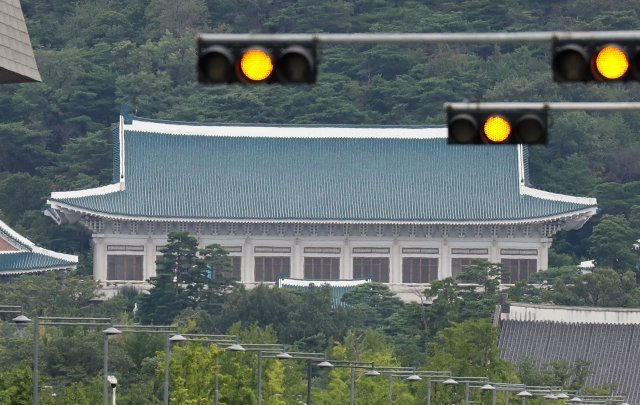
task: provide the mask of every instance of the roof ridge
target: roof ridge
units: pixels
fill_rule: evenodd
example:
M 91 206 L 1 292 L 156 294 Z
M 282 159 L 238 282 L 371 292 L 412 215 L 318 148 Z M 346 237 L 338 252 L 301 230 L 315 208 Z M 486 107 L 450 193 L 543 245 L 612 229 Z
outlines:
M 160 119 L 140 117 L 133 115 L 128 116 L 131 121 L 135 121 L 173 125 L 211 126 L 256 127 L 283 127 L 306 128 L 379 128 L 445 128 L 446 125 L 415 125 L 408 124 L 386 125 L 379 124 L 375 125 L 367 124 L 306 124 L 266 123 L 232 123 L 210 122 L 186 121 Z
M 173 136 L 187 135 L 194 136 L 219 137 L 246 138 L 252 139 L 259 138 L 344 139 L 440 139 L 446 139 L 447 135 L 442 126 L 347 126 L 313 125 L 265 124 L 216 124 L 204 123 L 170 122 L 134 119 L 128 122 L 121 117 L 121 131 L 172 135 Z

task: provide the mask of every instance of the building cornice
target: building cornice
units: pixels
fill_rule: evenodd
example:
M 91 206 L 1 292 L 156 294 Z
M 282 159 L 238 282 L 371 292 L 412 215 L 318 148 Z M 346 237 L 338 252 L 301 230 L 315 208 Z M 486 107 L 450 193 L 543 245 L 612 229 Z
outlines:
M 451 225 L 456 226 L 479 225 L 508 225 L 531 224 L 542 224 L 560 221 L 575 221 L 578 228 L 587 220 L 596 213 L 596 207 L 589 207 L 579 210 L 551 216 L 508 220 L 471 221 L 407 220 L 347 220 L 325 219 L 289 219 L 285 218 L 267 219 L 245 218 L 199 218 L 177 217 L 159 217 L 133 216 L 99 212 L 76 207 L 70 204 L 58 201 L 48 200 L 47 204 L 55 211 L 67 211 L 78 216 L 88 216 L 97 218 L 121 221 L 160 222 L 191 223 L 243 223 L 276 224 L 280 223 L 289 224 L 356 224 L 379 225 Z

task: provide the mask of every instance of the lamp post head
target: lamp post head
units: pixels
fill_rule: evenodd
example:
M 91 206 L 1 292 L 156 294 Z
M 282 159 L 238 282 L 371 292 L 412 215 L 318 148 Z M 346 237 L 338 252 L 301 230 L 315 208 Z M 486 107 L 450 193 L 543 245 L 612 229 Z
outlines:
M 570 397 L 566 394 L 564 393 L 560 393 L 556 395 L 556 398 L 559 399 L 567 399 Z
M 376 376 L 380 376 L 380 372 L 379 372 L 376 370 L 370 370 L 365 373 L 366 376 L 372 377 Z
M 484 391 L 491 391 L 495 390 L 495 387 L 490 384 L 486 384 L 479 388 Z
M 286 352 L 281 352 L 283 353 L 279 353 L 275 356 L 277 359 L 281 359 L 283 360 L 288 359 L 292 359 L 293 357 L 293 356 Z
M 517 394 L 518 397 L 532 397 L 533 395 L 527 391 L 525 389 Z
M 185 341 L 188 339 L 183 336 L 184 335 L 178 334 L 174 334 L 176 335 L 172 335 L 169 339 L 170 342 L 174 342 Z
M 114 327 L 110 327 L 102 331 L 106 336 L 110 336 L 119 334 L 123 333 L 121 331 Z
M 22 329 L 28 324 L 32 322 L 33 321 L 29 318 L 23 315 L 20 315 L 12 319 L 17 329 L 21 330 Z
M 405 378 L 409 381 L 419 381 L 423 379 L 418 375 L 416 374 L 413 374 Z
M 243 352 L 247 350 L 241 345 L 239 344 L 233 344 L 229 346 L 228 345 L 227 350 L 239 352 Z
M 577 403 L 582 402 L 584 401 L 580 398 L 576 396 L 574 397 L 567 402 Z
M 325 360 L 317 364 L 318 367 L 323 368 L 333 368 L 334 366 L 330 362 Z
M 452 378 L 450 378 L 444 381 L 443 382 L 444 385 L 457 385 L 458 383 L 457 381 Z

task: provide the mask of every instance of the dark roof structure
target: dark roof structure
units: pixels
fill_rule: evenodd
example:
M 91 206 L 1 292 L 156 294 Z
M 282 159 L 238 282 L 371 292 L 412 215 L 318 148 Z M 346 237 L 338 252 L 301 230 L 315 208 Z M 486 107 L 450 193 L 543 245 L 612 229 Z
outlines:
M 26 25 L 19 0 L 0 0 L 0 83 L 38 82 L 42 80 L 37 67 Z
M 445 127 L 268 126 L 203 124 L 167 122 L 122 116 L 115 143 L 114 160 L 115 184 L 95 189 L 53 193 L 49 201 L 51 215 L 65 211 L 85 215 L 125 220 L 189 221 L 222 222 L 227 221 L 369 223 L 495 224 L 538 223 L 557 220 L 574 221 L 577 228 L 596 212 L 596 199 L 549 193 L 529 187 L 525 155 L 527 150 L 515 145 L 492 147 L 477 145 L 447 145 Z
M 565 360 L 572 363 L 578 360 L 589 361 L 592 373 L 586 380 L 588 386 L 611 384 L 618 386 L 612 394 L 625 395 L 628 403 L 635 404 L 640 403 L 640 350 L 640 324 L 590 323 L 567 323 L 550 321 L 512 320 L 503 320 L 499 344 L 504 359 L 514 362 L 524 358 L 532 358 L 539 367 L 558 360 Z
M 69 255 L 55 252 L 39 247 L 13 230 L 6 224 L 0 220 L 0 276 L 42 272 L 47 271 L 73 269 L 77 266 L 78 260 L 77 256 Z

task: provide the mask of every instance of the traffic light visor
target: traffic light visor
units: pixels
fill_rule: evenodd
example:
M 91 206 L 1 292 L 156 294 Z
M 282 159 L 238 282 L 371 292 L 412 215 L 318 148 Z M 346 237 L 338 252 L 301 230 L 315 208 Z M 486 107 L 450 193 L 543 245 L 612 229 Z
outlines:
M 622 78 L 626 73 L 629 67 L 629 62 L 628 57 L 624 50 L 615 45 L 608 45 L 600 49 L 595 56 L 594 66 L 595 68 L 595 72 L 605 80 L 614 80 Z
M 547 144 L 547 131 L 546 114 L 544 117 L 544 121 L 539 115 L 531 114 L 525 114 L 516 122 L 515 126 L 514 135 L 518 143 L 529 144 Z
M 468 114 L 459 114 L 454 116 L 448 121 L 449 139 L 449 143 L 459 143 L 463 144 L 468 143 L 475 143 L 476 139 L 476 135 L 478 128 L 475 118 Z
M 274 67 L 271 55 L 264 49 L 259 48 L 250 48 L 242 54 L 240 61 L 240 69 L 242 74 L 251 82 L 260 82 L 266 80 L 272 74 Z
M 315 80 L 315 59 L 314 55 L 302 46 L 292 46 L 283 50 L 280 54 L 277 72 L 279 80 L 288 83 L 313 83 Z
M 234 74 L 233 57 L 227 48 L 219 46 L 214 46 L 203 51 L 200 56 L 198 62 L 198 81 L 205 83 L 226 83 L 231 82 Z
M 568 45 L 562 46 L 555 50 L 553 54 L 553 66 L 554 80 L 559 81 L 586 81 L 589 75 L 588 64 L 588 57 L 585 48 L 579 45 L 570 44 Z
M 488 141 L 495 143 L 501 143 L 507 140 L 511 133 L 511 125 L 508 120 L 503 117 L 499 115 L 492 115 L 484 122 L 483 129 L 483 133 Z

